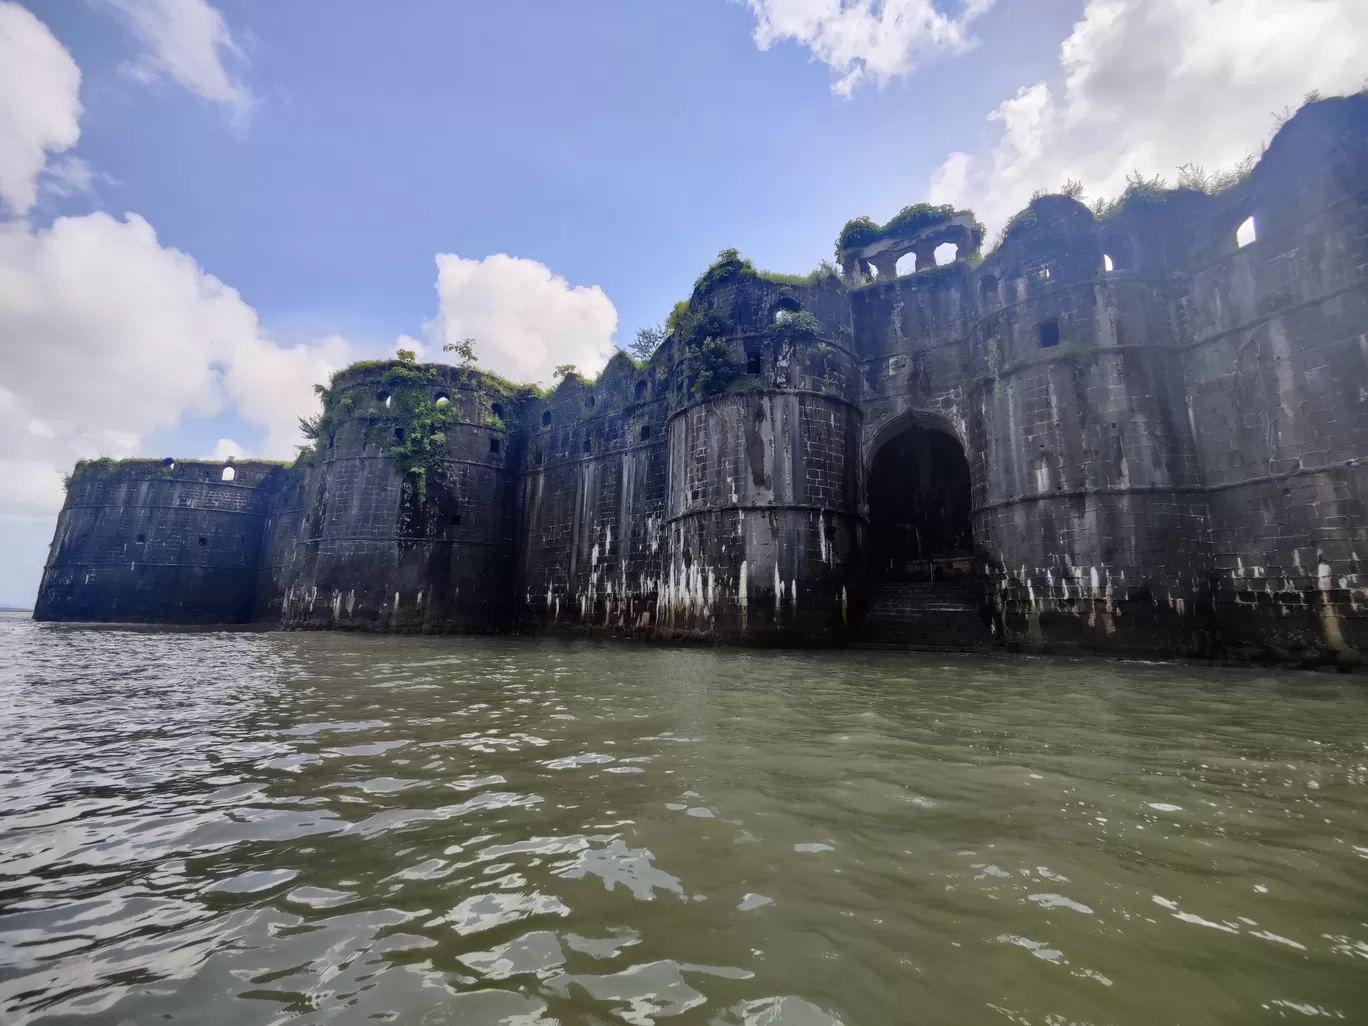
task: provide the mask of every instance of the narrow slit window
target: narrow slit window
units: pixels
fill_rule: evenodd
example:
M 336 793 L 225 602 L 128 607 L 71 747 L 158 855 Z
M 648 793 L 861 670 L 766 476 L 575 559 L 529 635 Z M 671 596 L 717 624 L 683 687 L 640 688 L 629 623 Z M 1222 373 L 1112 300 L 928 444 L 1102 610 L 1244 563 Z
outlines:
M 590 438 L 585 438 L 583 444 L 583 452 L 587 454 L 591 453 L 592 447 Z
M 552 414 L 549 410 L 542 414 L 541 422 L 544 427 L 549 427 L 552 423 Z
M 1115 270 L 1114 262 L 1111 256 L 1104 253 L 1103 256 L 1103 264 L 1104 272 L 1110 273 Z

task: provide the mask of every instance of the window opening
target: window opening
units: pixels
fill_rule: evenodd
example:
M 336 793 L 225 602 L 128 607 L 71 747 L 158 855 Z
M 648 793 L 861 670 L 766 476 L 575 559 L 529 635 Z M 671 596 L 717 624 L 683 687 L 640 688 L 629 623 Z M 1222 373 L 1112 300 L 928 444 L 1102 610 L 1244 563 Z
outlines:
M 1040 344 L 1041 348 L 1049 348 L 1057 346 L 1060 341 L 1060 332 L 1059 323 L 1055 318 L 1040 323 L 1039 328 Z
M 164 458 L 161 462 L 162 467 L 168 469 L 174 469 L 175 465 L 176 465 L 174 459 L 170 458 Z
M 552 413 L 549 411 L 545 411 L 542 416 L 541 422 L 544 427 L 550 426 L 552 423 Z
M 954 263 L 958 258 L 959 247 L 954 243 L 946 243 L 941 244 L 935 248 L 934 253 L 935 259 L 938 265 L 944 265 Z
M 746 374 L 751 375 L 761 374 L 762 370 L 762 358 L 759 352 L 747 352 Z
M 450 404 L 450 398 L 448 394 L 443 392 L 438 392 L 434 398 L 434 405 L 439 406 Z
M 895 276 L 901 276 L 913 274 L 917 270 L 915 254 L 910 251 L 901 256 L 895 264 L 894 270 Z
M 451 516 L 451 522 L 452 526 L 459 526 L 461 523 L 461 514 L 456 513 Z
M 235 480 L 236 474 L 235 468 L 229 465 L 223 467 L 221 475 L 221 480 L 224 482 L 232 482 Z
M 1255 220 L 1252 215 L 1243 221 L 1238 227 L 1235 234 L 1237 248 L 1242 248 L 1255 242 L 1257 238 Z
M 591 441 L 589 438 L 585 438 L 583 445 L 583 451 L 586 455 L 591 452 Z
M 378 391 L 375 397 L 377 402 L 381 403 L 386 409 L 390 408 L 392 400 L 391 394 L 386 391 Z
M 585 399 L 585 407 L 591 410 L 595 409 L 596 402 L 595 397 L 591 395 Z
M 501 439 L 496 437 L 491 437 L 490 442 L 489 451 L 494 454 L 497 454 L 501 452 Z
M 207 546 L 208 538 L 205 536 L 200 536 L 198 539 L 198 544 L 201 546 Z
M 504 417 L 504 409 L 501 404 L 496 402 L 492 404 L 491 411 L 494 416 L 502 420 Z
M 640 440 L 645 441 L 649 440 L 651 436 L 651 429 L 649 425 L 641 427 L 640 434 Z
M 146 539 L 146 534 L 138 534 L 135 540 L 139 543 L 144 543 Z
M 1114 262 L 1111 256 L 1104 253 L 1103 256 L 1103 271 L 1109 273 L 1115 270 Z
M 641 401 L 645 399 L 647 392 L 647 382 L 644 380 L 640 380 L 636 383 L 635 390 L 635 398 L 637 401 Z
M 402 442 L 404 439 L 405 433 L 404 429 L 400 427 L 396 427 L 394 430 L 394 436 L 396 441 Z

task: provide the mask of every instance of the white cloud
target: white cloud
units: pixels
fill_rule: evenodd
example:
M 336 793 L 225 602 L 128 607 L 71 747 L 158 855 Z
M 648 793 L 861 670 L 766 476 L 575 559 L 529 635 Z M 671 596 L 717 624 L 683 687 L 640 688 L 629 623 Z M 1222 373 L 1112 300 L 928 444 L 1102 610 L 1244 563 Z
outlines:
M 438 254 L 437 258 L 440 316 L 427 327 L 434 349 L 446 342 L 474 337 L 479 365 L 517 382 L 550 382 L 555 366 L 574 363 L 584 375 L 597 374 L 613 353 L 612 337 L 617 325 L 617 310 L 600 287 L 573 286 L 539 262 L 498 253 L 481 260 L 465 259 L 453 254 Z
M 257 455 L 288 458 L 299 440 L 296 418 L 317 408 L 312 386 L 355 357 L 351 345 L 339 338 L 283 349 L 262 336 L 256 313 L 233 289 L 203 271 L 187 254 L 161 245 L 148 222 L 131 213 L 122 220 L 99 213 L 60 219 L 41 231 L 21 222 L 0 223 L 0 473 L 7 484 L 0 492 L 0 513 L 47 513 L 61 506 L 61 489 L 53 485 L 77 458 L 135 455 L 148 432 L 177 425 L 186 414 L 211 415 L 233 405 L 245 421 L 266 427 L 266 441 Z
M 253 103 L 252 95 L 223 65 L 226 54 L 241 59 L 242 55 L 234 41 L 221 12 L 204 0 L 104 0 L 121 15 L 149 51 L 132 69 L 135 77 L 151 82 L 165 74 L 190 91 L 208 100 L 226 105 L 238 120 L 245 118 Z
M 70 55 L 40 20 L 17 3 L 0 2 L 0 200 L 19 216 L 25 215 L 36 202 L 39 177 L 51 153 L 60 153 L 75 145 L 80 135 L 79 120 L 82 110 L 79 95 L 81 73 Z
M 242 446 L 234 440 L 226 438 L 221 438 L 217 442 L 209 457 L 212 460 L 221 460 L 236 459 L 243 456 L 244 450 Z
M 766 50 L 776 41 L 790 39 L 806 47 L 837 74 L 832 91 L 847 96 L 860 84 L 872 78 L 881 88 L 894 76 L 905 75 L 929 57 L 941 52 L 958 53 L 970 48 L 974 42 L 968 32 L 969 24 L 991 6 L 994 0 L 963 0 L 955 15 L 940 10 L 951 5 L 930 0 L 746 0 L 757 20 L 754 38 L 759 49 Z
M 1035 189 L 1057 190 L 1071 178 L 1082 182 L 1091 198 L 1118 196 L 1132 171 L 1165 175 L 1171 183 L 1179 165 L 1192 162 L 1213 170 L 1230 167 L 1260 148 L 1272 133 L 1274 112 L 1298 104 L 1308 91 L 1345 92 L 1358 88 L 1368 67 L 1368 4 L 1360 0 L 1092 0 L 1060 49 L 1061 88 L 1041 82 L 1022 88 L 988 116 L 1002 127 L 1002 137 L 989 154 L 952 153 L 932 177 L 930 199 L 971 207 L 992 229 L 1025 205 Z

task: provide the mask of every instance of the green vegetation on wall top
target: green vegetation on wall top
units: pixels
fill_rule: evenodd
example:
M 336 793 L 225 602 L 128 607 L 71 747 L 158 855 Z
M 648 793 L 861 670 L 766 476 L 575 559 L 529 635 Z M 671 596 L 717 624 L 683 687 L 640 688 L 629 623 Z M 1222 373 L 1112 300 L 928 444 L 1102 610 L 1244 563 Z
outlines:
M 932 205 L 925 202 L 905 207 L 887 223 L 881 226 L 866 216 L 855 218 L 847 222 L 838 237 L 836 248 L 838 259 L 842 253 L 863 247 L 882 239 L 910 237 L 928 228 L 948 223 L 954 218 L 955 210 L 952 205 Z

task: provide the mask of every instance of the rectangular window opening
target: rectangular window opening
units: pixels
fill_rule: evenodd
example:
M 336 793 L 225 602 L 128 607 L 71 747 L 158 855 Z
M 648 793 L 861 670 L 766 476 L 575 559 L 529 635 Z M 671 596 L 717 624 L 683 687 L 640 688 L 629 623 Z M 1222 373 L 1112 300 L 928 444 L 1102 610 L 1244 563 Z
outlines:
M 208 538 L 205 536 L 200 536 L 198 539 L 198 544 L 201 546 L 207 546 Z
M 501 439 L 495 437 L 491 437 L 489 451 L 492 453 L 496 454 L 501 452 Z
M 144 543 L 146 539 L 145 534 L 138 534 L 136 537 L 136 541 L 139 543 Z
M 1057 346 L 1060 341 L 1060 334 L 1059 323 L 1055 318 L 1039 323 L 1040 344 L 1041 348 L 1049 348 Z
M 461 514 L 457 513 L 451 516 L 451 522 L 452 526 L 459 526 L 461 523 Z
M 649 425 L 642 427 L 640 433 L 640 440 L 645 441 L 649 440 L 651 436 L 651 429 Z
M 403 442 L 405 434 L 404 429 L 400 427 L 396 427 L 394 430 L 394 436 L 396 441 Z

